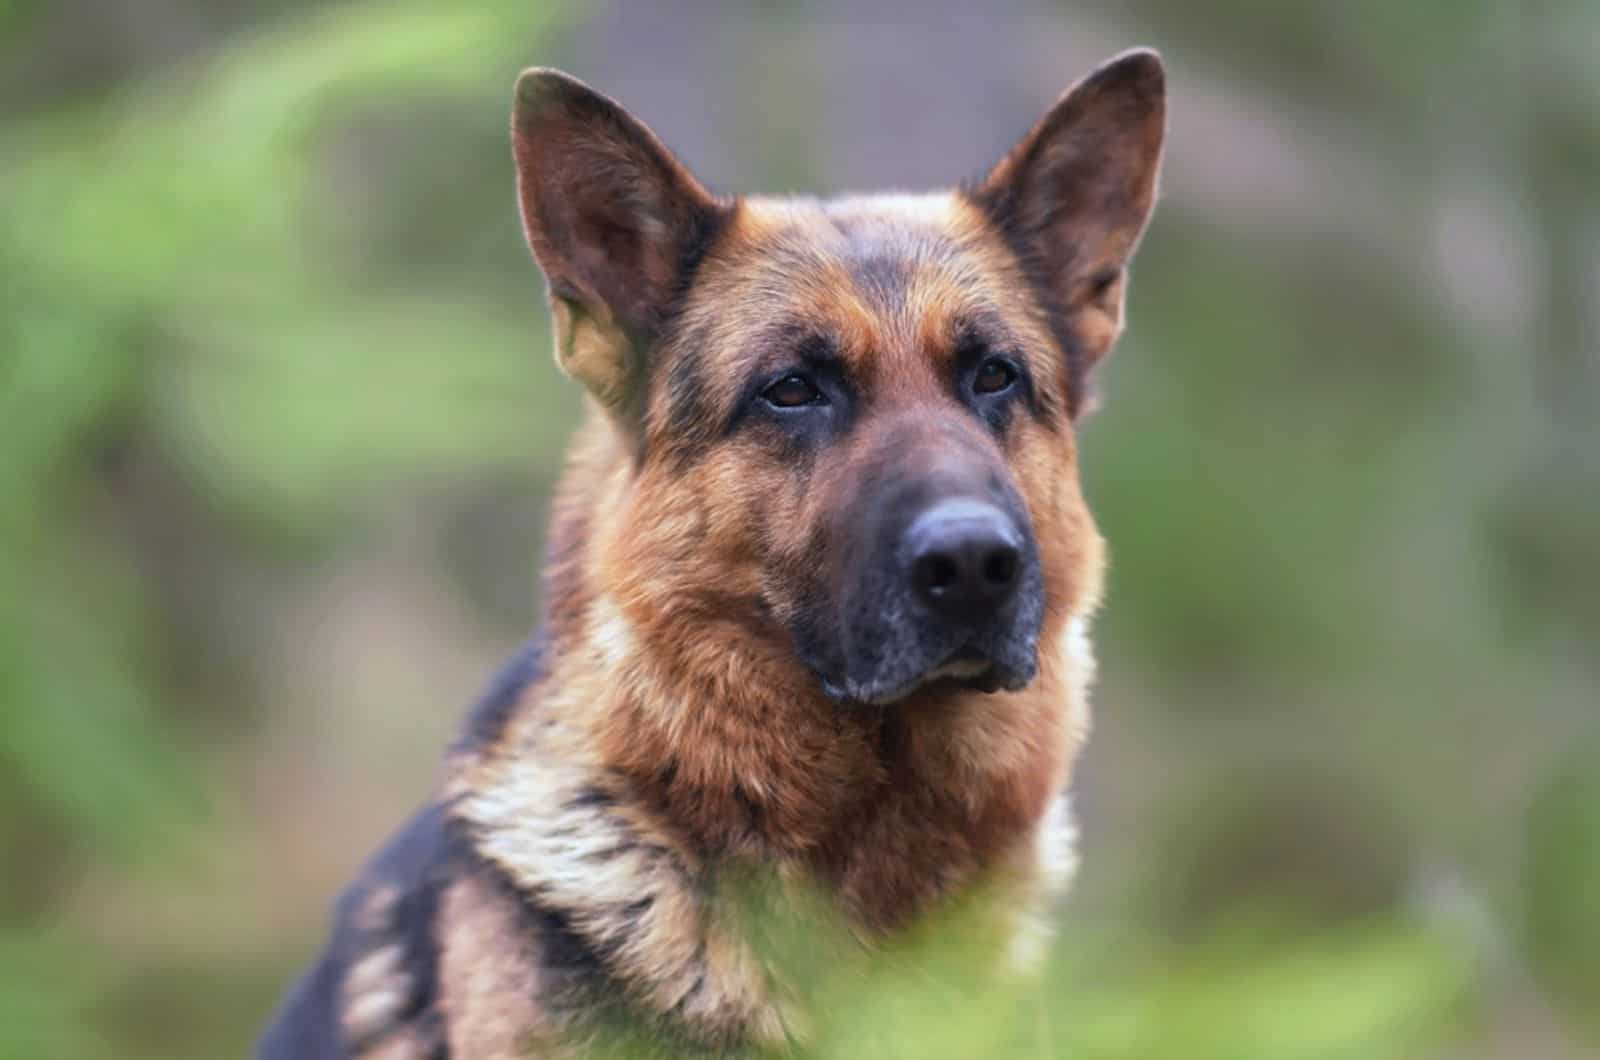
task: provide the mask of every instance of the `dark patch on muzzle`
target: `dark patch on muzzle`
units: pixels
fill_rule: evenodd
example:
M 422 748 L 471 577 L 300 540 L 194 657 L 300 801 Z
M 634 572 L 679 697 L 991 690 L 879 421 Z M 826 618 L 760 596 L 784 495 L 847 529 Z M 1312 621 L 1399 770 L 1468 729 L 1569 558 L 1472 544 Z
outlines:
M 818 584 L 813 603 L 794 630 L 802 656 L 817 674 L 829 696 L 844 704 L 880 704 L 895 701 L 933 681 L 952 680 L 985 691 L 1021 689 L 1037 674 L 1037 647 L 1043 614 L 1044 587 L 1035 539 L 1024 503 L 1004 476 L 991 470 L 898 477 L 888 468 L 863 485 L 846 516 L 844 531 L 832 534 L 831 587 Z

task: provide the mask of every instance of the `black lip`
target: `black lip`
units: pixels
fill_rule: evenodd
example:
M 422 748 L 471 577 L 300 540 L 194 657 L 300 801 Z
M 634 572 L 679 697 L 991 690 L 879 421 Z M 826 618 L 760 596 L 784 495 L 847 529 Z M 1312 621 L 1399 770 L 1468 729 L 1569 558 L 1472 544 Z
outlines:
M 984 693 L 995 693 L 1005 686 L 992 666 L 980 674 L 970 678 L 955 679 L 960 686 L 966 689 L 978 691 Z
M 980 659 L 990 663 L 982 672 L 969 677 L 945 676 L 929 679 L 936 666 L 895 687 L 887 688 L 869 684 L 865 685 L 848 679 L 840 680 L 818 673 L 818 678 L 826 695 L 840 706 L 865 707 L 878 707 L 896 704 L 918 692 L 941 687 L 954 688 L 988 694 L 1004 691 L 1018 691 L 1028 686 L 1037 675 L 1036 659 L 1021 667 L 1002 667 L 991 660 L 986 654 L 964 647 L 951 655 L 949 661 L 959 659 Z
M 897 551 L 905 536 L 900 527 L 905 511 L 918 512 L 945 495 L 966 496 L 977 487 L 956 490 L 941 479 L 920 484 L 917 491 L 900 484 L 861 517 L 865 523 L 843 542 L 848 546 L 838 557 L 841 567 L 809 584 L 807 603 L 790 626 L 801 658 L 829 699 L 843 708 L 889 705 L 933 687 L 979 693 L 1019 690 L 1031 684 L 1038 672 L 1038 638 L 1043 617 L 1044 585 L 1037 550 L 1024 507 L 1009 486 L 999 492 L 1021 538 L 1021 576 L 1016 592 L 992 613 L 952 614 L 930 606 L 914 591 Z

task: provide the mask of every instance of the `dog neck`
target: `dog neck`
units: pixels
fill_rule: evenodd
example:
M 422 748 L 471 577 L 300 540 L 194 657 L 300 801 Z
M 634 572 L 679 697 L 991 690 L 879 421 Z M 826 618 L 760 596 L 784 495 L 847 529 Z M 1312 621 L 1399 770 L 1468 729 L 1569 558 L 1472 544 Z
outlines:
M 988 694 L 944 685 L 884 707 L 842 707 L 829 701 L 759 630 L 731 621 L 720 628 L 692 615 L 638 623 L 611 596 L 596 595 L 565 641 L 554 640 L 543 679 L 525 689 L 498 737 L 469 749 L 453 766 L 452 790 L 476 808 L 472 818 L 504 850 L 545 848 L 535 835 L 583 827 L 557 809 L 566 802 L 625 810 L 641 827 L 702 874 L 731 863 L 761 863 L 803 872 L 832 895 L 865 933 L 879 933 L 905 923 L 933 902 L 1017 858 L 1062 790 L 1087 726 L 1082 693 L 1092 670 L 1081 620 L 1067 624 L 1034 684 L 1021 692 Z
M 882 941 L 952 897 L 1001 885 L 1007 918 L 1031 922 L 1027 898 L 1057 886 L 1071 856 L 1063 798 L 1072 760 L 1086 732 L 1084 693 L 1092 673 L 1081 617 L 1047 617 L 1038 676 L 1026 690 L 988 694 L 941 682 L 886 707 L 841 707 L 795 661 L 782 629 L 757 607 L 723 609 L 625 594 L 608 584 L 591 528 L 593 508 L 626 486 L 612 462 L 586 467 L 581 446 L 568 480 L 584 480 L 579 504 L 558 499 L 552 534 L 543 663 L 463 739 L 450 760 L 444 794 L 476 855 L 527 902 L 561 917 L 597 955 L 605 973 L 645 1007 L 684 1023 L 700 1039 L 762 1037 L 774 1025 L 757 959 L 726 927 L 728 880 L 780 879 L 818 897 L 858 939 Z

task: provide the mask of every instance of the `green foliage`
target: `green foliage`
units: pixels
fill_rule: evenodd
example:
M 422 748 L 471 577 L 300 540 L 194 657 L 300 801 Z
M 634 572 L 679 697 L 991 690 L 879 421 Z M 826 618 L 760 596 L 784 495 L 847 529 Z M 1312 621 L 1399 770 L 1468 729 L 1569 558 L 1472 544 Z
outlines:
M 554 5 L 367 4 L 294 18 L 217 52 L 204 65 L 128 88 L 91 107 L 65 107 L 5 128 L 0 136 L 0 179 L 9 200 L 0 221 L 0 270 L 7 278 L 0 351 L 0 831 L 24 875 L 8 870 L 0 887 L 0 1054 L 89 1056 L 97 1035 L 83 1017 L 110 979 L 77 973 L 65 957 L 70 932 L 18 933 L 7 924 L 50 907 L 29 885 L 103 861 L 150 866 L 172 856 L 201 820 L 200 780 L 173 724 L 172 690 L 156 667 L 164 646 L 149 622 L 156 609 L 107 482 L 106 462 L 150 459 L 168 467 L 215 517 L 258 528 L 251 533 L 325 534 L 338 523 L 351 491 L 393 473 L 497 458 L 510 468 L 531 448 L 552 449 L 562 421 L 533 391 L 526 369 L 539 338 L 469 286 L 363 290 L 339 247 L 318 236 L 317 217 L 335 207 L 317 183 L 322 158 L 373 101 L 444 100 L 498 114 L 516 65 L 560 12 Z M 542 403 L 549 428 L 530 425 Z M 453 401 L 474 413 L 448 415 Z
M 1595 901 L 1600 891 L 1600 746 L 1576 750 L 1566 760 L 1563 768 L 1547 781 L 1530 810 L 1527 858 L 1528 875 L 1523 923 L 1534 971 L 1549 983 L 1555 997 L 1569 1008 L 1583 1029 L 1600 1041 L 1600 902 Z
M 460 99 L 494 113 L 505 108 L 489 71 L 510 72 L 556 9 L 523 5 L 446 6 L 355 4 L 304 18 L 222 53 L 190 80 L 170 79 L 87 113 L 50 119 L 13 133 L 6 152 L 18 159 L 7 185 L 18 188 L 5 239 L 24 276 L 49 277 L 49 286 L 20 301 L 12 346 L 25 374 L 7 396 L 60 432 L 39 449 L 67 443 L 77 402 L 83 422 L 94 422 L 95 400 L 114 401 L 143 385 L 153 424 L 206 486 L 256 519 L 316 520 L 346 483 L 372 470 L 517 448 L 543 439 L 528 433 L 530 335 L 475 303 L 472 290 L 359 291 L 349 265 L 317 230 L 319 215 L 336 207 L 312 188 L 321 153 L 347 132 L 351 119 L 374 100 Z M 465 391 L 504 394 L 501 417 L 442 426 L 414 403 Z M 375 401 L 350 400 L 374 385 L 383 390 Z
M 1235 917 L 1183 949 L 1160 943 L 1131 950 L 1123 943 L 1138 931 L 1126 924 L 1065 940 L 1040 982 L 1000 972 L 1006 965 L 996 908 L 980 900 L 958 903 L 892 944 L 868 952 L 816 901 L 768 887 L 746 906 L 745 917 L 762 951 L 775 966 L 793 970 L 790 990 L 805 1018 L 806 1045 L 794 1054 L 801 1060 L 963 1060 L 974 1057 L 1011 1057 L 1044 1060 L 1286 1060 L 1381 1060 L 1419 1055 L 1450 1041 L 1472 985 L 1472 955 L 1439 934 L 1395 918 L 1369 919 L 1322 931 L 1293 920 L 1270 923 L 1257 912 Z M 632 1060 L 680 1055 L 655 1041 L 598 1030 L 588 1041 L 591 1056 Z
M 1535 1009 L 1493 962 L 1525 960 L 1567 1024 L 1594 1029 L 1600 839 L 1593 755 L 1546 764 L 1594 715 L 1600 392 L 1579 276 L 1595 185 L 1572 160 L 1600 158 L 1590 41 L 1596 17 L 1577 2 L 1516 16 L 1481 2 L 1328 6 L 1145 0 L 1100 11 L 1128 42 L 1153 39 L 1173 60 L 1175 136 L 1166 202 L 1135 270 L 1128 336 L 1104 376 L 1108 402 L 1081 433 L 1085 486 L 1113 550 L 1096 739 L 1089 755 L 1086 872 L 1040 987 L 987 975 L 995 933 L 960 909 L 871 974 L 854 940 L 757 901 L 748 920 L 804 974 L 818 1057 L 1013 1057 L 1362 1060 L 1443 1055 L 1505 1006 Z M 584 11 L 528 0 L 127 4 L 121 34 L 75 25 L 106 5 L 0 1 L 0 82 L 8 89 L 0 120 L 0 1057 L 239 1056 L 290 972 L 312 949 L 333 881 L 399 814 L 356 778 L 455 707 L 405 695 L 436 667 L 459 703 L 483 661 L 446 651 L 403 659 L 414 641 L 515 639 L 482 596 L 531 592 L 540 500 L 577 412 L 575 391 L 555 379 L 510 185 L 505 112 L 519 66 L 560 60 Z M 669 16 L 727 52 L 726 144 L 775 189 L 812 185 L 829 172 L 830 74 L 857 59 L 819 7 L 762 4 Z M 1274 233 L 1215 189 L 1259 162 L 1210 156 L 1212 132 L 1255 122 L 1361 157 L 1388 209 L 1345 221 L 1304 189 L 1285 188 Z M 1494 332 L 1440 280 L 1435 243 L 1461 220 L 1507 266 L 1478 289 L 1488 303 L 1526 285 L 1529 305 Z M 1012 64 L 1037 65 L 1015 84 L 1054 86 L 1071 76 L 1038 48 L 972 58 L 974 93 Z M 698 78 L 670 38 L 645 57 L 646 78 Z M 1469 893 L 1466 914 L 1417 890 L 1440 866 Z M 1466 179 L 1488 214 L 1429 213 Z M 348 779 L 319 789 L 315 820 L 290 794 L 319 769 Z M 1524 1055 L 1547 1055 L 1556 1025 L 1517 1042 Z M 284 837 L 345 828 L 287 858 Z M 1064 5 L 1050 32 L 1083 29 L 1082 5 Z M 350 686 L 372 688 L 383 709 L 359 715 Z M 918 120 L 905 136 L 943 136 L 942 121 Z M 346 663 L 330 688 L 322 642 Z M 628 11 L 589 25 L 591 48 Z

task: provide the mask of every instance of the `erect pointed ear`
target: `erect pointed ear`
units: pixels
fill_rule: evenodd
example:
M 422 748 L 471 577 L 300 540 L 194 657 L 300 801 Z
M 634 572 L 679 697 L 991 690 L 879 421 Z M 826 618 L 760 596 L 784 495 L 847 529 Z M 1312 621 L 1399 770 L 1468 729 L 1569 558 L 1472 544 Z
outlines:
M 1070 89 L 970 194 L 1012 244 L 1075 364 L 1074 400 L 1079 399 L 1087 369 L 1108 351 L 1121 329 L 1125 270 L 1154 205 L 1164 135 L 1165 109 L 1164 69 L 1157 52 L 1136 49 L 1113 58 Z
M 570 76 L 549 69 L 529 69 L 516 84 L 512 132 L 521 213 L 529 246 L 548 280 L 558 363 L 616 414 L 625 416 L 639 393 L 644 357 L 685 277 L 714 235 L 727 211 L 643 125 L 614 102 Z

